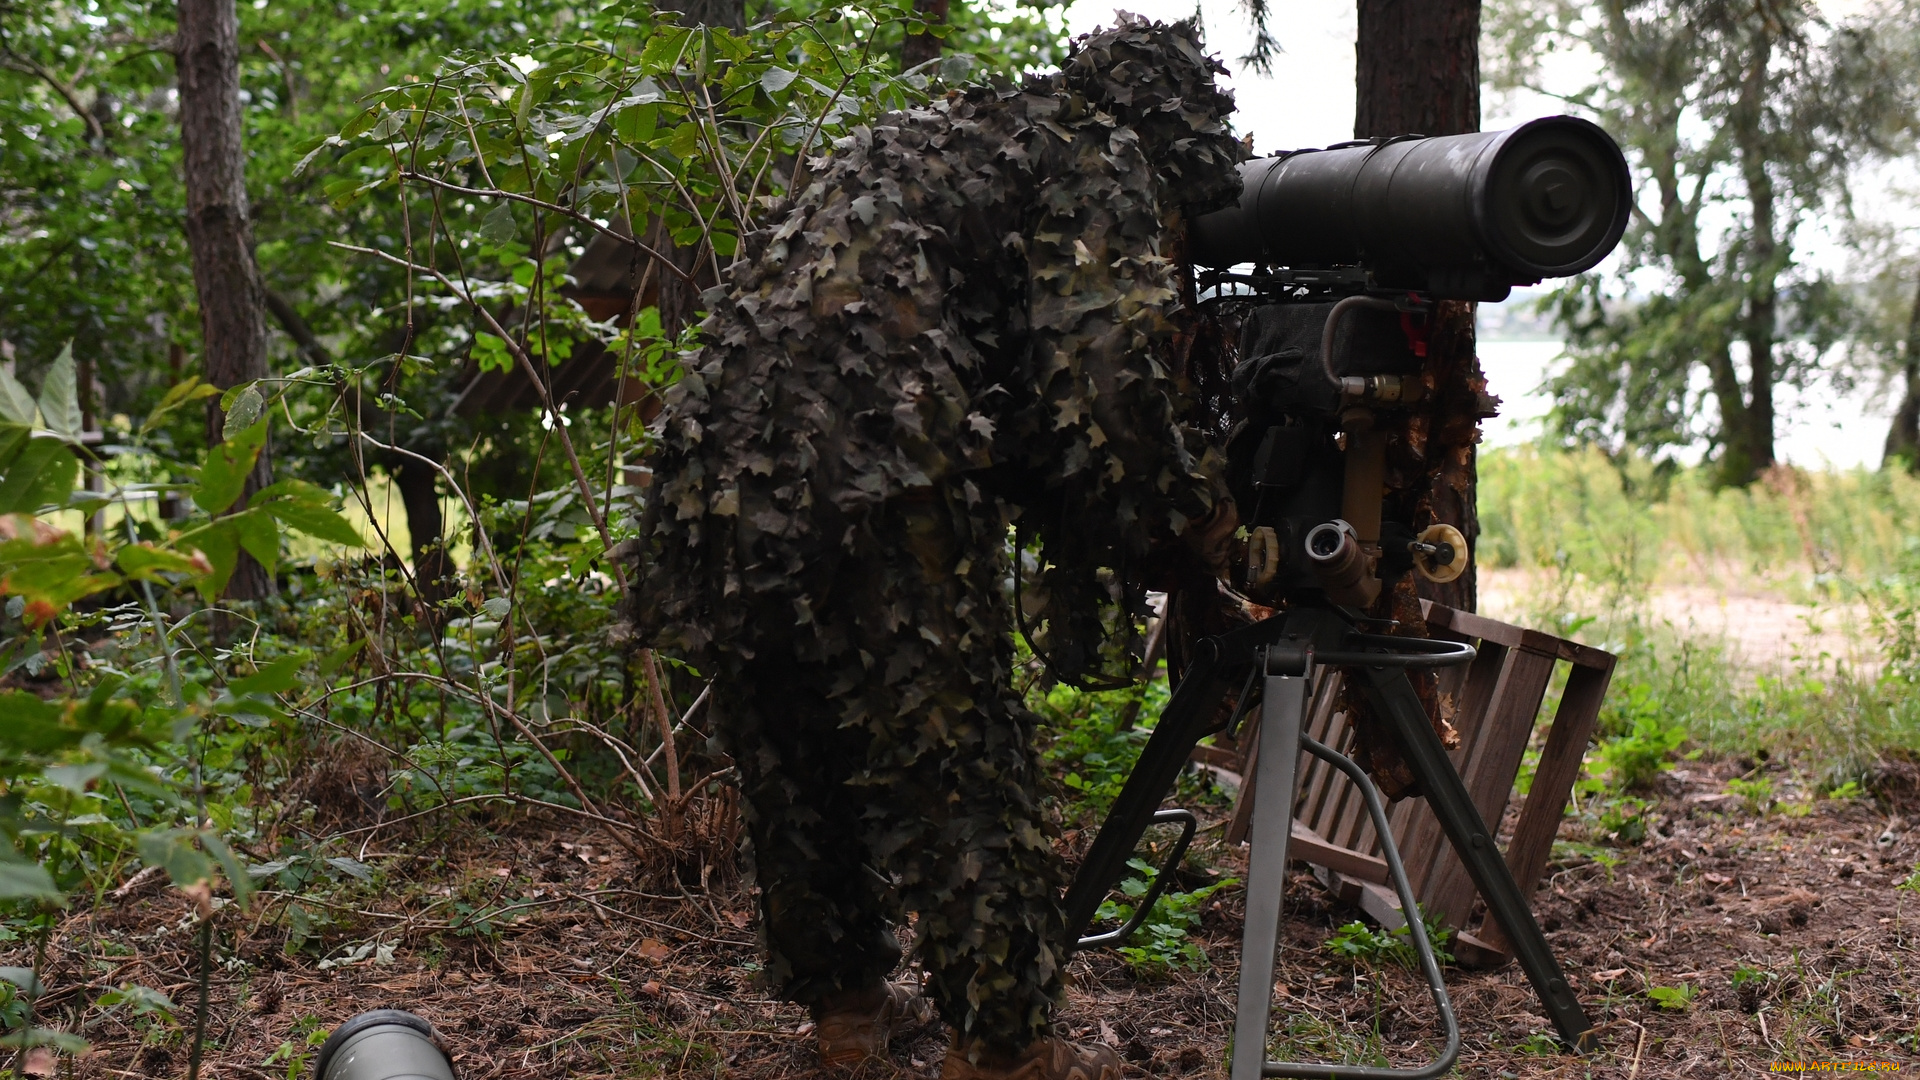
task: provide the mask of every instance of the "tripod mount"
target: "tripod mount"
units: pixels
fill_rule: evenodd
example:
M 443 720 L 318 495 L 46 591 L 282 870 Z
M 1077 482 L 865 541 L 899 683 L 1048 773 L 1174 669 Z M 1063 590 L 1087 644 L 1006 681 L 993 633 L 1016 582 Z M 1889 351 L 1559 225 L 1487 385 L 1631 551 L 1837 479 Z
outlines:
M 1349 613 L 1331 606 L 1297 606 L 1232 632 L 1195 641 L 1192 660 L 1065 897 L 1067 926 L 1081 948 L 1120 943 L 1144 921 L 1188 846 L 1197 824 L 1189 812 L 1159 807 L 1200 740 L 1216 733 L 1234 733 L 1248 713 L 1259 680 L 1259 752 L 1231 1079 L 1330 1077 L 1341 1080 L 1425 1080 L 1449 1071 L 1460 1049 L 1458 1025 L 1378 792 L 1356 763 L 1303 733 L 1309 677 L 1316 666 L 1346 668 L 1395 742 L 1490 911 L 1507 933 L 1516 956 L 1564 1043 L 1580 1053 L 1593 1049 L 1594 1033 L 1457 770 L 1452 765 L 1407 677 L 1408 669 L 1468 663 L 1476 653 L 1471 646 L 1454 642 L 1363 633 Z M 1324 759 L 1358 785 L 1377 833 L 1422 973 L 1434 998 L 1446 1039 L 1442 1054 L 1420 1069 L 1276 1062 L 1265 1058 L 1279 923 L 1300 751 Z M 1110 889 L 1124 876 L 1135 847 L 1149 826 L 1179 821 L 1184 829 L 1127 926 L 1098 936 L 1082 937 Z M 1234 686 L 1240 689 L 1227 719 L 1218 719 Z

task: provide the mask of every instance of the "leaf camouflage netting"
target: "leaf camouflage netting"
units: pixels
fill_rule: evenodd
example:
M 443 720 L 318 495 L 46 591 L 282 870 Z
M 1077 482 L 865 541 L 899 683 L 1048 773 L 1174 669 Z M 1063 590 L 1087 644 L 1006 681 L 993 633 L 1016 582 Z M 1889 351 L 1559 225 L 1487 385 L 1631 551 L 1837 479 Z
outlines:
M 1011 533 L 1033 538 L 1038 558 L 1021 597 L 1034 646 L 1064 679 L 1090 678 L 1125 661 L 1149 586 L 1180 558 L 1173 537 L 1213 512 L 1219 483 L 1200 428 L 1182 425 L 1191 406 L 1180 354 L 1193 338 L 1179 249 L 1185 219 L 1235 200 L 1243 149 L 1223 123 L 1232 106 L 1192 27 L 1132 20 L 1077 41 L 1063 73 L 955 92 L 925 107 L 886 115 L 806 164 L 813 175 L 744 242 L 727 287 L 708 291 L 703 337 L 656 423 L 655 486 L 636 546 L 629 609 L 637 640 L 676 651 L 713 679 L 714 724 L 740 769 L 776 986 L 799 1002 L 871 984 L 898 960 L 887 920 L 919 911 L 919 947 L 934 997 L 955 1029 L 1009 1049 L 1041 1033 L 1059 992 L 1061 875 L 1036 798 L 1030 718 L 1012 687 Z

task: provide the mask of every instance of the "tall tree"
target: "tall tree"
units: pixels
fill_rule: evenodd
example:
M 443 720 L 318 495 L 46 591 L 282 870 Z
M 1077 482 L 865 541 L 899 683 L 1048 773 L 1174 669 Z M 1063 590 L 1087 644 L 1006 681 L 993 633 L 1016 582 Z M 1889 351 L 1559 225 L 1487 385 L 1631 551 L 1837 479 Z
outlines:
M 246 186 L 239 79 L 238 23 L 234 0 L 179 0 L 176 44 L 186 228 L 201 319 L 206 380 L 223 389 L 268 376 L 264 289 L 255 259 L 253 234 Z M 243 552 L 226 594 L 237 599 L 261 599 L 273 594 L 273 583 L 260 564 Z M 240 500 L 272 482 L 268 453 L 261 452 Z M 221 441 L 224 415 L 213 398 L 208 400 L 207 437 L 210 444 Z
M 1899 383 L 1901 399 L 1890 425 L 1884 446 L 1884 464 L 1890 466 L 1898 460 L 1910 471 L 1920 470 L 1920 288 L 1916 288 L 1906 322 L 1905 331 L 1900 343 Z
M 1844 206 L 1850 170 L 1867 157 L 1888 152 L 1914 119 L 1916 100 L 1911 65 L 1884 31 L 1890 8 L 1873 8 L 1853 21 L 1831 23 L 1814 0 L 1502 0 L 1493 21 L 1496 84 L 1541 89 L 1589 111 L 1622 143 L 1637 174 L 1639 195 L 1618 278 L 1590 275 L 1556 294 L 1559 319 L 1569 333 L 1573 364 L 1552 383 L 1561 434 L 1627 452 L 1706 443 L 1723 484 L 1748 484 L 1775 462 L 1778 388 L 1807 385 L 1820 371 L 1823 355 L 1846 327 L 1839 295 L 1827 278 L 1795 258 L 1800 229 L 1809 219 Z M 1583 87 L 1547 86 L 1539 57 L 1583 50 L 1598 60 L 1599 76 Z
M 1480 130 L 1479 64 L 1481 0 L 1357 0 L 1355 138 L 1367 138 L 1405 134 L 1448 135 Z M 1477 539 L 1475 452 L 1479 419 L 1492 411 L 1475 351 L 1473 304 L 1449 301 L 1438 303 L 1431 316 L 1425 372 L 1436 390 L 1425 407 L 1427 430 L 1422 456 L 1440 469 L 1424 499 L 1430 519 L 1458 526 L 1472 549 Z M 1420 582 L 1420 594 L 1453 607 L 1473 611 L 1477 601 L 1475 572 L 1470 561 L 1467 573 L 1450 583 Z M 1417 503 L 1422 492 L 1402 493 Z

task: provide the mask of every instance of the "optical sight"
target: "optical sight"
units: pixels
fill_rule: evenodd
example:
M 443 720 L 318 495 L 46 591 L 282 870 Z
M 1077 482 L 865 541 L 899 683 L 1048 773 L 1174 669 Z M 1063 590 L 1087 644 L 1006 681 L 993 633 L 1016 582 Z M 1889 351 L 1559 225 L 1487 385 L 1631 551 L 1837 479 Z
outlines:
M 1541 118 L 1504 131 L 1429 137 L 1404 136 L 1287 153 L 1242 164 L 1243 192 L 1238 206 L 1206 215 L 1194 223 L 1193 262 L 1210 268 L 1252 263 L 1301 271 L 1366 268 L 1372 288 L 1421 292 L 1430 298 L 1499 301 L 1515 286 L 1580 273 L 1604 259 L 1622 237 L 1629 215 L 1632 183 L 1619 145 L 1598 126 L 1575 116 Z

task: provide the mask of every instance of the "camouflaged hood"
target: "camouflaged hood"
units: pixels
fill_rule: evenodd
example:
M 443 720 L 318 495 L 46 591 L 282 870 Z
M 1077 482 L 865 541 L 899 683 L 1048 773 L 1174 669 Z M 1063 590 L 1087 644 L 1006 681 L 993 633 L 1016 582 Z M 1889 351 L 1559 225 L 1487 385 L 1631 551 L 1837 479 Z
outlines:
M 1173 185 L 1179 201 L 1192 214 L 1231 205 L 1241 190 L 1236 171 L 1219 169 L 1220 161 L 1237 162 L 1245 158 L 1246 150 L 1230 133 L 1224 120 L 1233 110 L 1233 96 L 1216 85 L 1213 76 L 1227 73 L 1225 67 L 1202 51 L 1197 27 L 1191 20 L 1164 25 L 1121 12 L 1118 25 L 1076 39 L 1070 46 L 1069 59 L 1056 79 L 1068 95 L 1068 112 L 1079 106 L 1105 111 L 1137 136 L 1143 153 Z

